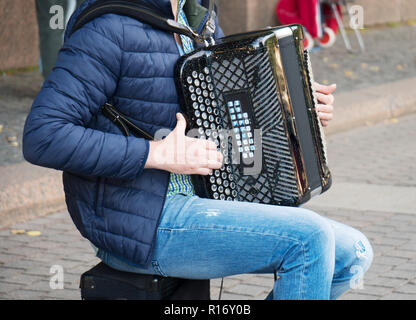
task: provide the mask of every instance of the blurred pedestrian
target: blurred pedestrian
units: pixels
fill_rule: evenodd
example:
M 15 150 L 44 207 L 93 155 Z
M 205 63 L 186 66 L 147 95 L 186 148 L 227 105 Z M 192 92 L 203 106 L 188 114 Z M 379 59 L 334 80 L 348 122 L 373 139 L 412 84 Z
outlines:
M 312 49 L 315 43 L 317 43 L 322 47 L 330 47 L 335 43 L 338 26 L 329 3 L 335 1 L 305 0 L 281 0 L 277 2 L 276 10 L 276 14 L 281 24 L 300 24 L 304 26 L 305 30 L 305 34 L 304 45 L 306 49 Z M 338 4 L 337 7 L 340 13 L 340 7 Z
M 81 4 L 83 0 L 36 0 L 36 9 L 39 33 L 40 45 L 40 67 L 42 75 L 46 79 L 55 64 L 58 53 L 63 43 L 63 36 L 66 24 L 70 17 L 77 7 Z

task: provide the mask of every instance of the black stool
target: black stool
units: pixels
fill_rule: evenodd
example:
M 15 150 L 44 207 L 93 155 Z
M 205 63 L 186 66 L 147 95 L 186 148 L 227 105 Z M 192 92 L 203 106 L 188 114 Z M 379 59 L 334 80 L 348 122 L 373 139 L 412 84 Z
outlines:
M 80 283 L 81 297 L 84 300 L 210 300 L 210 284 L 209 280 L 196 280 L 184 279 L 132 273 L 119 271 L 111 268 L 101 262 L 81 275 Z

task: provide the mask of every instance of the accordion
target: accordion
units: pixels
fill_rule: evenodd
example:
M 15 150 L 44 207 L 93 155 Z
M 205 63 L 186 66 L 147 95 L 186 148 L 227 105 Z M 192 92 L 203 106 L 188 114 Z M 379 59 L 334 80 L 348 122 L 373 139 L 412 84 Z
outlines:
M 308 53 L 303 47 L 303 28 L 297 24 L 235 35 L 220 39 L 219 43 L 198 49 L 181 57 L 176 66 L 176 80 L 182 111 L 188 120 L 188 136 L 213 140 L 224 157 L 223 166 L 208 176 L 192 176 L 198 196 L 223 200 L 257 202 L 266 204 L 296 206 L 306 202 L 312 197 L 325 191 L 331 186 L 331 175 L 328 168 L 324 133 L 316 109 L 317 102 L 313 87 L 313 76 Z

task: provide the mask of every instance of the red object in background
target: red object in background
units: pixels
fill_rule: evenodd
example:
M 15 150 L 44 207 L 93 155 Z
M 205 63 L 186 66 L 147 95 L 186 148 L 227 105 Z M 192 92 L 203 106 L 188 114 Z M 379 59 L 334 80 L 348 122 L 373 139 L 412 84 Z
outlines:
M 276 14 L 279 20 L 283 24 L 300 24 L 304 26 L 309 34 L 314 38 L 321 38 L 323 34 L 322 27 L 323 22 L 328 27 L 332 29 L 336 35 L 338 30 L 338 26 L 334 15 L 329 4 L 324 3 L 322 6 L 322 16 L 321 18 L 320 0 L 280 0 L 276 7 Z M 341 14 L 341 9 L 340 5 L 337 5 L 337 9 Z

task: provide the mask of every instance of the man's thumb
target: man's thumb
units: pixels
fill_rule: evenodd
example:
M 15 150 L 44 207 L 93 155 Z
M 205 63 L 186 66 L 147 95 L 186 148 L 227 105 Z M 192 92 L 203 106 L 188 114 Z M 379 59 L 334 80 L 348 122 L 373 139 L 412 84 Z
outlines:
M 185 134 L 186 127 L 187 125 L 186 121 L 184 117 L 181 113 L 177 113 L 176 116 L 177 120 L 177 124 L 176 125 L 175 130 L 177 129 L 178 130 L 184 134 Z

